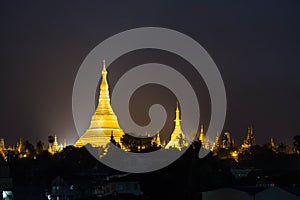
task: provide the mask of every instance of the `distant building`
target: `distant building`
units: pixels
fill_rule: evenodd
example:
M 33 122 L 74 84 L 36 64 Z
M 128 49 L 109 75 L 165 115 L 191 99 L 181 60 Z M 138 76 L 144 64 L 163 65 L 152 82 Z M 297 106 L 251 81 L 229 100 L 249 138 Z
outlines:
M 248 133 L 246 138 L 243 143 L 241 147 L 242 150 L 248 149 L 256 145 L 256 140 L 254 136 L 252 126 L 248 127 Z
M 204 131 L 204 128 L 202 124 L 200 128 L 199 141 L 201 141 L 202 148 L 207 149 L 205 150 L 210 150 L 211 148 L 210 141 L 209 143 L 209 139 L 206 135 L 205 137 Z
M 55 134 L 54 138 L 54 142 L 51 144 L 50 142 L 49 145 L 48 152 L 52 154 L 58 153 L 59 152 L 63 150 L 63 145 L 59 145 L 57 140 L 57 136 Z
M 51 183 L 51 199 L 58 200 L 65 200 L 69 199 L 68 196 L 68 190 L 67 183 L 59 176 L 58 175 Z
M 14 199 L 13 190 L 13 180 L 10 176 L 10 168 L 7 166 L 1 166 L 0 169 L 0 199 L 6 200 L 10 200 Z
M 155 143 L 157 146 L 158 147 L 162 146 L 160 135 L 159 131 L 154 137 L 153 135 L 152 143 Z
M 231 168 L 230 171 L 231 173 L 235 178 L 236 179 L 246 178 L 248 175 L 253 169 L 248 169 L 250 168 L 245 169 L 241 169 Z
M 51 189 L 49 195 L 47 192 L 47 194 L 51 197 L 47 199 L 58 200 L 63 200 L 80 199 L 85 196 L 87 197 L 91 197 L 92 195 L 92 185 L 90 188 L 86 186 L 86 180 L 81 180 L 83 179 L 78 178 L 78 180 L 74 181 L 67 180 L 61 177 L 62 176 L 57 176 L 52 180 L 51 185 Z
M 216 135 L 216 138 L 213 146 L 212 149 L 213 152 L 217 152 L 219 149 L 220 147 L 221 149 L 221 143 L 218 132 Z
M 143 193 L 141 191 L 139 182 L 133 181 L 118 181 L 114 182 L 113 181 L 106 183 L 104 187 L 104 195 L 117 194 L 132 194 L 138 196 L 139 196 Z
M 136 196 L 141 196 L 142 192 L 140 187 L 140 183 L 136 181 L 120 180 L 129 174 L 120 174 L 109 176 L 103 176 L 103 174 L 98 174 L 88 173 L 83 176 L 75 177 L 69 179 L 65 179 L 60 176 L 54 178 L 51 183 L 51 189 L 49 194 L 47 191 L 48 198 L 54 200 L 60 200 L 83 199 L 96 199 L 113 195 L 130 194 Z
M 18 152 L 18 153 L 22 154 L 21 153 L 25 151 L 25 149 L 22 138 L 21 137 L 17 143 L 16 148 L 16 149 Z
M 273 151 L 276 151 L 276 147 L 273 139 L 271 136 L 270 142 L 270 146 Z

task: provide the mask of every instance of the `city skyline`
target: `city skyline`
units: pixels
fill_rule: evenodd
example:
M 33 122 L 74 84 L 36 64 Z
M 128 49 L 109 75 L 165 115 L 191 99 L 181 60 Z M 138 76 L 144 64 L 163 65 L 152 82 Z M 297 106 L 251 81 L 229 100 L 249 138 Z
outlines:
M 3 72 L 1 78 L 2 106 L 0 134 L 9 144 L 13 144 L 21 137 L 33 142 L 40 140 L 46 141 L 48 135 L 56 135 L 62 139 L 66 138 L 68 144 L 74 143 L 78 137 L 73 123 L 71 103 L 72 88 L 77 71 L 85 56 L 99 43 L 112 35 L 131 28 L 146 26 L 168 27 L 186 33 L 204 46 L 216 63 L 224 80 L 228 101 L 228 112 L 223 132 L 228 130 L 240 145 L 247 134 L 247 127 L 252 124 L 258 143 L 262 145 L 272 137 L 276 140 L 291 144 L 293 136 L 299 135 L 298 119 L 299 113 L 299 64 L 298 55 L 300 51 L 298 36 L 300 31 L 299 24 L 298 2 L 292 5 L 277 1 L 271 4 L 256 1 L 245 3 L 229 4 L 221 3 L 221 7 L 209 2 L 185 4 L 185 10 L 179 2 L 168 1 L 157 5 L 150 11 L 145 8 L 154 6 L 134 2 L 122 5 L 133 12 L 126 12 L 107 3 L 84 4 L 79 2 L 73 4 L 71 12 L 65 3 L 55 4 L 25 3 L 20 6 L 6 2 L 1 3 L 3 31 L 1 35 L 1 64 Z M 121 74 L 139 64 L 150 61 L 168 64 L 180 71 L 183 66 L 188 69 L 188 64 L 185 60 L 163 52 L 132 52 L 111 63 L 109 71 L 112 77 L 108 79 L 112 89 Z M 175 104 L 176 100 L 164 88 L 150 87 L 147 96 L 159 96 L 162 102 L 167 108 L 171 126 L 174 115 L 174 107 L 166 104 Z M 201 99 L 201 122 L 207 127 L 209 120 L 209 102 L 204 82 L 195 85 Z M 139 118 L 140 123 L 146 123 L 148 119 L 144 112 L 139 113 L 133 108 L 135 118 Z M 193 71 L 183 70 L 192 82 L 198 81 L 200 77 L 193 77 Z M 135 97 L 138 101 L 144 93 L 139 90 Z M 154 100 L 143 102 L 148 107 Z M 123 66 L 124 70 L 119 72 L 117 66 Z M 109 11 L 117 9 L 113 14 Z M 153 92 L 156 88 L 158 93 Z

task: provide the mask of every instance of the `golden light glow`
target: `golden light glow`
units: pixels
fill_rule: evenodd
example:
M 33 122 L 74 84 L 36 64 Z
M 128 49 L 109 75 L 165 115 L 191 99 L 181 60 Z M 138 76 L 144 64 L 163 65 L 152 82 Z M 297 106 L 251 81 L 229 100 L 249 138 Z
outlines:
M 234 161 L 238 162 L 238 152 L 237 151 L 233 151 L 231 154 L 231 156 L 236 160 Z
M 239 152 L 235 151 L 231 153 L 232 157 L 235 157 L 233 158 L 238 157 L 238 153 Z

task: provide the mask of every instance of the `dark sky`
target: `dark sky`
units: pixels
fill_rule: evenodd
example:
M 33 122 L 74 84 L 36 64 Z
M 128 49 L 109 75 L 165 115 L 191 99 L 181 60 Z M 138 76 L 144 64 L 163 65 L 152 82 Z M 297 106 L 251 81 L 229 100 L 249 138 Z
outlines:
M 183 1 L 118 1 L 81 1 L 1 1 L 0 6 L 0 63 L 1 67 L 0 84 L 1 97 L 0 136 L 5 138 L 8 144 L 14 144 L 19 137 L 30 140 L 33 144 L 38 140 L 47 141 L 47 136 L 56 134 L 62 143 L 65 137 L 68 143 L 73 143 L 78 136 L 75 130 L 72 115 L 72 89 L 77 71 L 87 54 L 97 45 L 108 37 L 128 29 L 150 26 L 170 28 L 188 35 L 199 42 L 209 53 L 217 65 L 223 78 L 228 98 L 228 111 L 224 130 L 229 130 L 239 144 L 245 136 L 248 124 L 252 124 L 259 144 L 266 143 L 272 135 L 276 142 L 280 141 L 291 143 L 293 135 L 300 134 L 299 118 L 300 110 L 300 79 L 298 78 L 300 70 L 300 1 L 295 0 L 249 1 L 194 1 Z M 125 66 L 146 62 L 142 59 L 147 60 L 147 52 L 136 52 L 142 55 L 138 58 L 131 55 L 114 62 Z M 158 53 L 150 52 L 149 56 L 159 61 Z M 209 116 L 202 120 L 207 126 Z M 168 64 L 168 59 L 160 61 Z M 109 80 L 113 84 L 115 76 Z M 176 63 L 176 59 L 169 63 Z M 137 92 L 137 98 L 141 95 Z

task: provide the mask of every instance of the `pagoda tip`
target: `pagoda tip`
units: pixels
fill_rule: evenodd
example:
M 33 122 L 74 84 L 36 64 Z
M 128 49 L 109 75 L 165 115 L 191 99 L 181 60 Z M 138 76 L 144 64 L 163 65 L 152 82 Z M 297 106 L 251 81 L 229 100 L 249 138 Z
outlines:
M 104 58 L 103 60 L 102 63 L 103 61 L 103 65 L 102 74 L 104 72 L 105 74 L 106 70 L 106 62 Z

